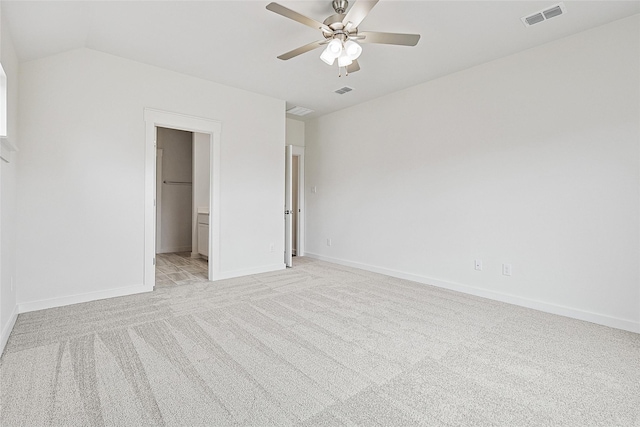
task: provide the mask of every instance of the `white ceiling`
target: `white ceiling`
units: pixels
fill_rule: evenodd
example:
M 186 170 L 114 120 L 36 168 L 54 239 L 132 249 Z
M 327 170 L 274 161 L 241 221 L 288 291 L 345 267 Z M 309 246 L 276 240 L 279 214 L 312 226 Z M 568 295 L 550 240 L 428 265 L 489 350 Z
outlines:
M 525 27 L 519 18 L 554 5 L 558 1 L 413 1 L 381 0 L 358 28 L 362 31 L 418 33 L 423 37 L 416 47 L 364 44 L 360 61 L 361 71 L 339 79 L 337 66 L 329 66 L 320 61 L 321 48 L 287 61 L 276 59 L 278 55 L 313 41 L 322 39 L 320 32 L 266 10 L 267 1 L 240 0 L 228 1 L 1 1 L 2 13 L 8 22 L 18 56 L 24 62 L 72 49 L 85 47 L 285 100 L 288 106 L 300 105 L 317 111 L 305 118 L 315 117 L 480 64 L 640 12 L 640 1 L 564 1 L 568 13 L 531 27 Z M 280 4 L 320 21 L 334 13 L 329 0 L 284 1 Z M 355 89 L 344 95 L 337 95 L 333 91 L 346 85 Z

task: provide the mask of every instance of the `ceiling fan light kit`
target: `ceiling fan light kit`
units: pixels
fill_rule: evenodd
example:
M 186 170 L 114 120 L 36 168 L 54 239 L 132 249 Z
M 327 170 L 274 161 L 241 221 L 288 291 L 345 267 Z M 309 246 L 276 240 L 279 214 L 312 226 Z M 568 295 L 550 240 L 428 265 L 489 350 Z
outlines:
M 362 47 L 357 43 L 351 40 L 348 40 L 344 45 L 344 49 L 346 53 L 349 57 L 350 59 L 355 60 L 361 55 L 362 51 Z
M 341 41 L 337 39 L 333 39 L 327 46 L 319 58 L 329 65 L 333 65 L 336 59 L 340 57 L 343 51 L 343 47 Z
M 343 51 L 339 58 L 338 59 L 338 66 L 341 67 L 346 67 L 352 64 L 353 62 L 353 60 Z
M 350 40 L 343 44 L 339 39 L 333 39 L 327 46 L 320 56 L 321 60 L 329 65 L 333 65 L 337 57 L 338 61 L 338 67 L 346 67 L 351 64 L 360 56 L 362 49 L 358 44 Z
M 336 56 L 335 56 L 327 49 L 326 48 L 320 56 L 320 59 L 328 65 L 333 65 L 334 61 L 335 63 Z
M 328 65 L 333 65 L 337 59 L 340 77 L 344 67 L 346 76 L 351 72 L 359 71 L 360 67 L 357 61 L 363 50 L 357 40 L 363 43 L 370 43 L 415 46 L 421 36 L 417 34 L 383 33 L 379 32 L 366 32 L 358 33 L 358 27 L 373 7 L 377 4 L 378 0 L 366 0 L 356 1 L 345 15 L 349 4 L 348 0 L 332 0 L 332 6 L 336 14 L 328 17 L 322 23 L 276 3 L 270 3 L 265 7 L 271 11 L 320 31 L 324 39 L 303 46 L 281 55 L 277 57 L 282 60 L 287 60 L 327 44 L 319 58 Z

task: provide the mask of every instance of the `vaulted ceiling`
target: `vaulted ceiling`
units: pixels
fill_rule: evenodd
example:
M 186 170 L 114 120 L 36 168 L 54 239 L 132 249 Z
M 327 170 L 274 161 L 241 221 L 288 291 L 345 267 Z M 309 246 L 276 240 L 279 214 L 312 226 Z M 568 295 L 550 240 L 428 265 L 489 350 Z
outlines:
M 266 10 L 267 1 L 3 1 L 2 13 L 9 26 L 20 61 L 30 61 L 72 49 L 84 47 L 285 100 L 288 106 L 303 106 L 316 111 L 304 118 L 315 117 L 533 47 L 635 14 L 640 13 L 640 1 L 565 1 L 566 14 L 527 28 L 520 18 L 554 5 L 556 1 L 414 1 L 380 0 L 360 26 L 360 30 L 422 34 L 416 47 L 363 44 L 359 72 L 338 78 L 338 66 L 329 66 L 320 61 L 321 48 L 286 61 L 276 59 L 278 55 L 313 41 L 323 39 L 320 32 Z M 320 21 L 334 13 L 329 0 L 279 1 L 282 5 Z M 353 87 L 352 91 L 340 96 L 333 92 L 344 86 Z

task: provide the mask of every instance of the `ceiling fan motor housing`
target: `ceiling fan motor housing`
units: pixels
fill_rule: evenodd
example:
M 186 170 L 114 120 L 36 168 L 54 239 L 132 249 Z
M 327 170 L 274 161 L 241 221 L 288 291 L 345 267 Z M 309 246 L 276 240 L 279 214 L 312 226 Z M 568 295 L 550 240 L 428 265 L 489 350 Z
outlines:
M 351 36 L 357 35 L 358 29 L 354 28 L 345 29 L 343 21 L 346 14 L 334 14 L 324 20 L 323 24 L 329 27 L 332 31 L 332 33 L 328 33 L 323 31 L 323 35 L 326 39 L 330 39 L 337 38 L 345 41 Z
M 334 10 L 335 10 L 337 14 L 344 14 L 348 6 L 348 1 L 346 0 L 333 0 L 332 2 L 332 6 Z

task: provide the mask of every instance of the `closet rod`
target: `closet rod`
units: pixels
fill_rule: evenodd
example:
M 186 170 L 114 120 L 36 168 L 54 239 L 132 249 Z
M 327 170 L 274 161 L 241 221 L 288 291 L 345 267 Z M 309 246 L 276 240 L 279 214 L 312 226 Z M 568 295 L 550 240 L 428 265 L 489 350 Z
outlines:
M 192 182 L 188 182 L 172 181 L 168 181 L 167 180 L 163 181 L 164 184 L 173 185 L 192 185 Z

